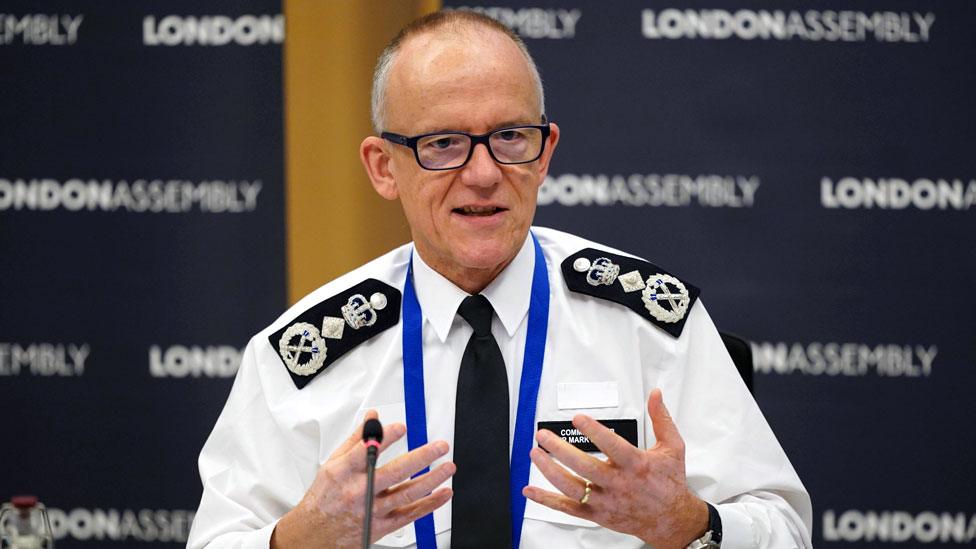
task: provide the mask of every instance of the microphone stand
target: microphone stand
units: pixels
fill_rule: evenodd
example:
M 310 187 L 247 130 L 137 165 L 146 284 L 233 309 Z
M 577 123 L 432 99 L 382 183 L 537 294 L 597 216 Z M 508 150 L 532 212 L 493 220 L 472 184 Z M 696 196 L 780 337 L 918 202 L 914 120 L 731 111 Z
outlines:
M 372 509 L 374 497 L 374 476 L 378 450 L 383 437 L 383 431 L 381 423 L 375 419 L 370 419 L 365 423 L 363 431 L 363 441 L 367 448 L 367 462 L 366 469 L 367 477 L 365 499 L 364 526 L 363 530 L 362 549 L 368 549 L 370 544 L 371 527 L 372 517 Z

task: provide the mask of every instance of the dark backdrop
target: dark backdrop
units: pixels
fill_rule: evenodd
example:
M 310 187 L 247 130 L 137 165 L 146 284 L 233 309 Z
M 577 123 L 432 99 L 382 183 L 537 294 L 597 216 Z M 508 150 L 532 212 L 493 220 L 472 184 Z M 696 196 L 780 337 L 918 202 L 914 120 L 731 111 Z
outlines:
M 961 2 L 883 1 L 786 2 L 618 1 L 611 3 L 537 1 L 493 3 L 479 8 L 516 29 L 527 41 L 546 83 L 548 116 L 562 127 L 562 135 L 547 184 L 541 189 L 537 223 L 567 230 L 641 255 L 702 287 L 702 298 L 718 326 L 753 341 L 757 362 L 756 397 L 811 494 L 814 502 L 814 541 L 817 546 L 917 545 L 929 541 L 958 542 L 976 540 L 974 404 L 968 394 L 976 381 L 976 255 L 976 64 L 976 4 Z
M 164 540 L 183 545 L 201 492 L 195 459 L 223 404 L 246 340 L 281 312 L 285 304 L 283 198 L 281 6 L 279 1 L 191 2 L 4 1 L 0 3 L 0 333 L 1 499 L 24 492 L 37 494 L 50 508 L 59 547 L 129 546 Z
M 971 492 L 976 450 L 970 393 L 976 364 L 976 258 L 976 106 L 973 95 L 976 7 L 964 2 L 612 2 L 497 2 L 484 8 L 525 36 L 546 81 L 549 115 L 564 131 L 549 180 L 540 193 L 539 224 L 562 228 L 644 256 L 703 288 L 703 299 L 719 327 L 752 340 L 757 360 L 756 397 L 814 498 L 814 542 L 819 546 L 914 546 L 924 542 L 970 543 L 976 536 L 976 501 Z M 44 2 L 3 1 L 0 8 L 0 411 L 4 420 L 0 496 L 32 491 L 50 505 L 61 547 L 183 543 L 200 491 L 194 460 L 224 400 L 246 338 L 272 320 L 285 305 L 282 168 L 281 5 L 277 2 Z

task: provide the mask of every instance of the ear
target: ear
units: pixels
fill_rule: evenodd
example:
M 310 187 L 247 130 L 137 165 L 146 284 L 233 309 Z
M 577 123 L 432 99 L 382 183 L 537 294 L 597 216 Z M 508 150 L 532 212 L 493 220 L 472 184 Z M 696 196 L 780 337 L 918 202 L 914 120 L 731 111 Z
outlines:
M 391 158 L 387 148 L 387 144 L 382 138 L 375 136 L 367 136 L 360 145 L 360 158 L 375 190 L 379 195 L 388 200 L 394 200 L 398 198 L 398 191 L 394 175 L 391 170 Z
M 543 154 L 538 161 L 539 177 L 539 185 L 541 185 L 547 175 L 550 163 L 560 137 L 560 128 L 554 123 L 550 123 L 550 131 Z

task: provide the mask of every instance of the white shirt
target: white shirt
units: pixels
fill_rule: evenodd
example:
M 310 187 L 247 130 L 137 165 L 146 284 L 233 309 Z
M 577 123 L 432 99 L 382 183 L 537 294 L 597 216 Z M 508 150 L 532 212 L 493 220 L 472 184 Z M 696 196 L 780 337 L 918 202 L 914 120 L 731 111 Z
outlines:
M 675 338 L 624 306 L 569 291 L 559 267 L 564 258 L 586 247 L 619 252 L 562 232 L 533 227 L 546 259 L 550 284 L 549 326 L 535 421 L 567 421 L 580 412 L 598 419 L 637 419 L 639 447 L 653 447 L 655 439 L 645 405 L 650 391 L 658 386 L 685 442 L 688 485 L 698 496 L 716 506 L 723 522 L 723 549 L 811 547 L 812 511 L 809 496 L 738 374 L 701 301 L 690 308 L 682 335 Z M 413 247 L 407 244 L 313 291 L 249 342 L 230 396 L 198 460 L 205 490 L 190 533 L 188 547 L 266 547 L 277 520 L 297 504 L 314 479 L 319 466 L 359 424 L 368 409 L 377 408 L 381 422 L 405 422 L 402 361 L 402 323 L 384 331 L 342 356 L 299 391 L 268 337 L 308 309 L 370 277 L 402 290 Z M 473 330 L 455 312 L 466 294 L 413 254 L 414 282 L 423 315 L 424 374 L 428 439 L 453 442 L 456 384 L 463 350 Z M 510 392 L 510 431 L 514 429 L 534 261 L 533 243 L 529 237 L 512 263 L 482 292 L 496 311 L 491 327 L 507 365 Z M 521 540 L 523 549 L 559 547 L 600 548 L 645 547 L 641 540 L 527 501 Z M 451 502 L 434 511 L 435 531 L 439 548 L 450 548 Z M 415 545 L 412 524 L 378 540 L 375 547 L 407 547 Z M 379 466 L 406 451 L 406 436 L 380 455 Z M 557 491 L 532 465 L 529 483 Z M 450 452 L 431 467 L 453 457 Z

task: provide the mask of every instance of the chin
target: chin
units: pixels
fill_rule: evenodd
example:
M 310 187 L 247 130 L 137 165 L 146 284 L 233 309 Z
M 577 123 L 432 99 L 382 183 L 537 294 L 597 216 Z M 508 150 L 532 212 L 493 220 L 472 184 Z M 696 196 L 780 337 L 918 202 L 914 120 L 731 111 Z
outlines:
M 510 241 L 501 242 L 493 239 L 489 241 L 475 240 L 462 243 L 459 251 L 456 255 L 458 262 L 468 268 L 477 269 L 492 269 L 511 260 L 521 247 L 522 241 L 514 244 Z

